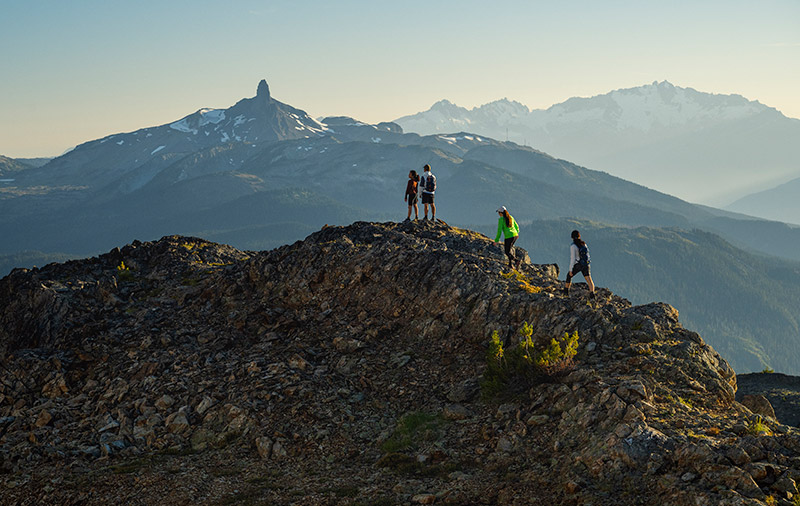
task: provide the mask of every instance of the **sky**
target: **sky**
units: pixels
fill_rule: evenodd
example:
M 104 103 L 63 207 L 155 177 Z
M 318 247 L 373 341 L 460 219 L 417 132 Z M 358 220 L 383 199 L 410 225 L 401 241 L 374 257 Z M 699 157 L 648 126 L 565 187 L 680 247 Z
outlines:
M 173 122 L 203 107 L 226 108 L 243 98 L 254 96 L 259 79 L 267 79 L 273 97 L 316 116 L 347 115 L 373 124 L 422 111 L 443 98 L 469 109 L 504 97 L 534 108 L 546 108 L 574 96 L 592 96 L 662 80 L 703 92 L 741 95 L 775 108 L 791 118 L 800 116 L 800 0 L 546 1 L 289 0 L 157 0 L 0 0 L 0 155 L 19 158 L 58 155 L 80 143 L 113 134 Z

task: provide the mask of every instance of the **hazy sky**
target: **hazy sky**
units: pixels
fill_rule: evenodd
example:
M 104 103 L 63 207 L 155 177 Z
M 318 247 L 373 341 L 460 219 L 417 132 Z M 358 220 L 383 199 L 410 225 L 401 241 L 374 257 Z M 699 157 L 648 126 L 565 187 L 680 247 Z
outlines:
M 548 1 L 449 1 L 157 0 L 0 0 L 0 154 L 15 157 L 54 156 L 79 143 L 111 134 L 172 122 L 203 107 L 225 108 L 255 93 L 258 80 L 266 78 L 275 98 L 307 111 L 311 116 L 346 115 L 374 123 L 425 110 L 443 97 L 468 108 L 506 97 L 534 108 L 545 108 L 573 96 L 590 96 L 661 80 L 707 92 L 739 94 L 776 108 L 786 115 L 800 119 L 800 3 L 796 0 Z

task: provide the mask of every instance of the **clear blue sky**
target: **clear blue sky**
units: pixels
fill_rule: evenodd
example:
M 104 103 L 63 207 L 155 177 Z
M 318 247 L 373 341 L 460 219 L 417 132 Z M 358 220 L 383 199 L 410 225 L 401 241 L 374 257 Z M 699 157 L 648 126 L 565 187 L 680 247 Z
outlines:
M 542 109 L 573 96 L 589 96 L 663 80 L 706 92 L 739 94 L 776 108 L 788 116 L 800 118 L 800 0 L 552 1 L 385 1 L 127 0 L 0 0 L 0 154 L 14 157 L 53 156 L 81 142 L 111 134 L 171 122 L 204 107 L 226 108 L 242 98 L 254 95 L 258 81 L 266 77 L 274 97 L 317 116 L 346 115 L 374 123 L 425 110 L 442 97 L 469 108 L 505 97 Z

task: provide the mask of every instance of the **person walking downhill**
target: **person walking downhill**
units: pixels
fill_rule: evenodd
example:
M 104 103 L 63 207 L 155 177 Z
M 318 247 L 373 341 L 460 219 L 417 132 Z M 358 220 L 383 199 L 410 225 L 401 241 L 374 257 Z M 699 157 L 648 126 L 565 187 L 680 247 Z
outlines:
M 504 250 L 509 262 L 509 269 L 518 269 L 521 262 L 521 256 L 515 256 L 513 247 L 519 235 L 519 227 L 517 223 L 504 206 L 496 210 L 499 215 L 497 233 L 495 243 L 499 243 L 501 232 L 504 237 Z
M 415 220 L 418 220 L 418 195 L 417 197 L 418 189 L 418 185 L 420 178 L 415 170 L 411 170 L 409 173 L 409 180 L 406 189 L 404 199 L 408 204 L 408 214 L 405 221 L 410 221 L 411 212 L 413 207 L 415 218 Z
M 564 294 L 568 296 L 571 284 L 571 279 L 579 272 L 583 274 L 589 288 L 590 298 L 595 298 L 595 286 L 590 274 L 590 259 L 588 247 L 582 239 L 578 230 L 572 230 L 571 237 L 573 242 L 570 246 L 570 266 L 567 273 Z
M 424 220 L 428 220 L 428 208 L 429 204 L 432 212 L 431 220 L 435 222 L 436 216 L 436 207 L 434 203 L 434 196 L 436 188 L 436 177 L 432 174 L 430 165 L 426 164 L 423 168 L 423 174 L 420 179 L 419 186 L 422 191 L 422 202 L 424 210 Z

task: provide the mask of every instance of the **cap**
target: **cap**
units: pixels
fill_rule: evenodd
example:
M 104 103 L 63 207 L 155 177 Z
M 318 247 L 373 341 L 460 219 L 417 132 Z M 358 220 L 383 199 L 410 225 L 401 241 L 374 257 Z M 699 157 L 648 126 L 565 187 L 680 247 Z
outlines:
M 508 210 L 504 207 L 506 206 L 499 206 L 501 207 L 497 209 L 498 214 L 499 213 L 507 211 Z

